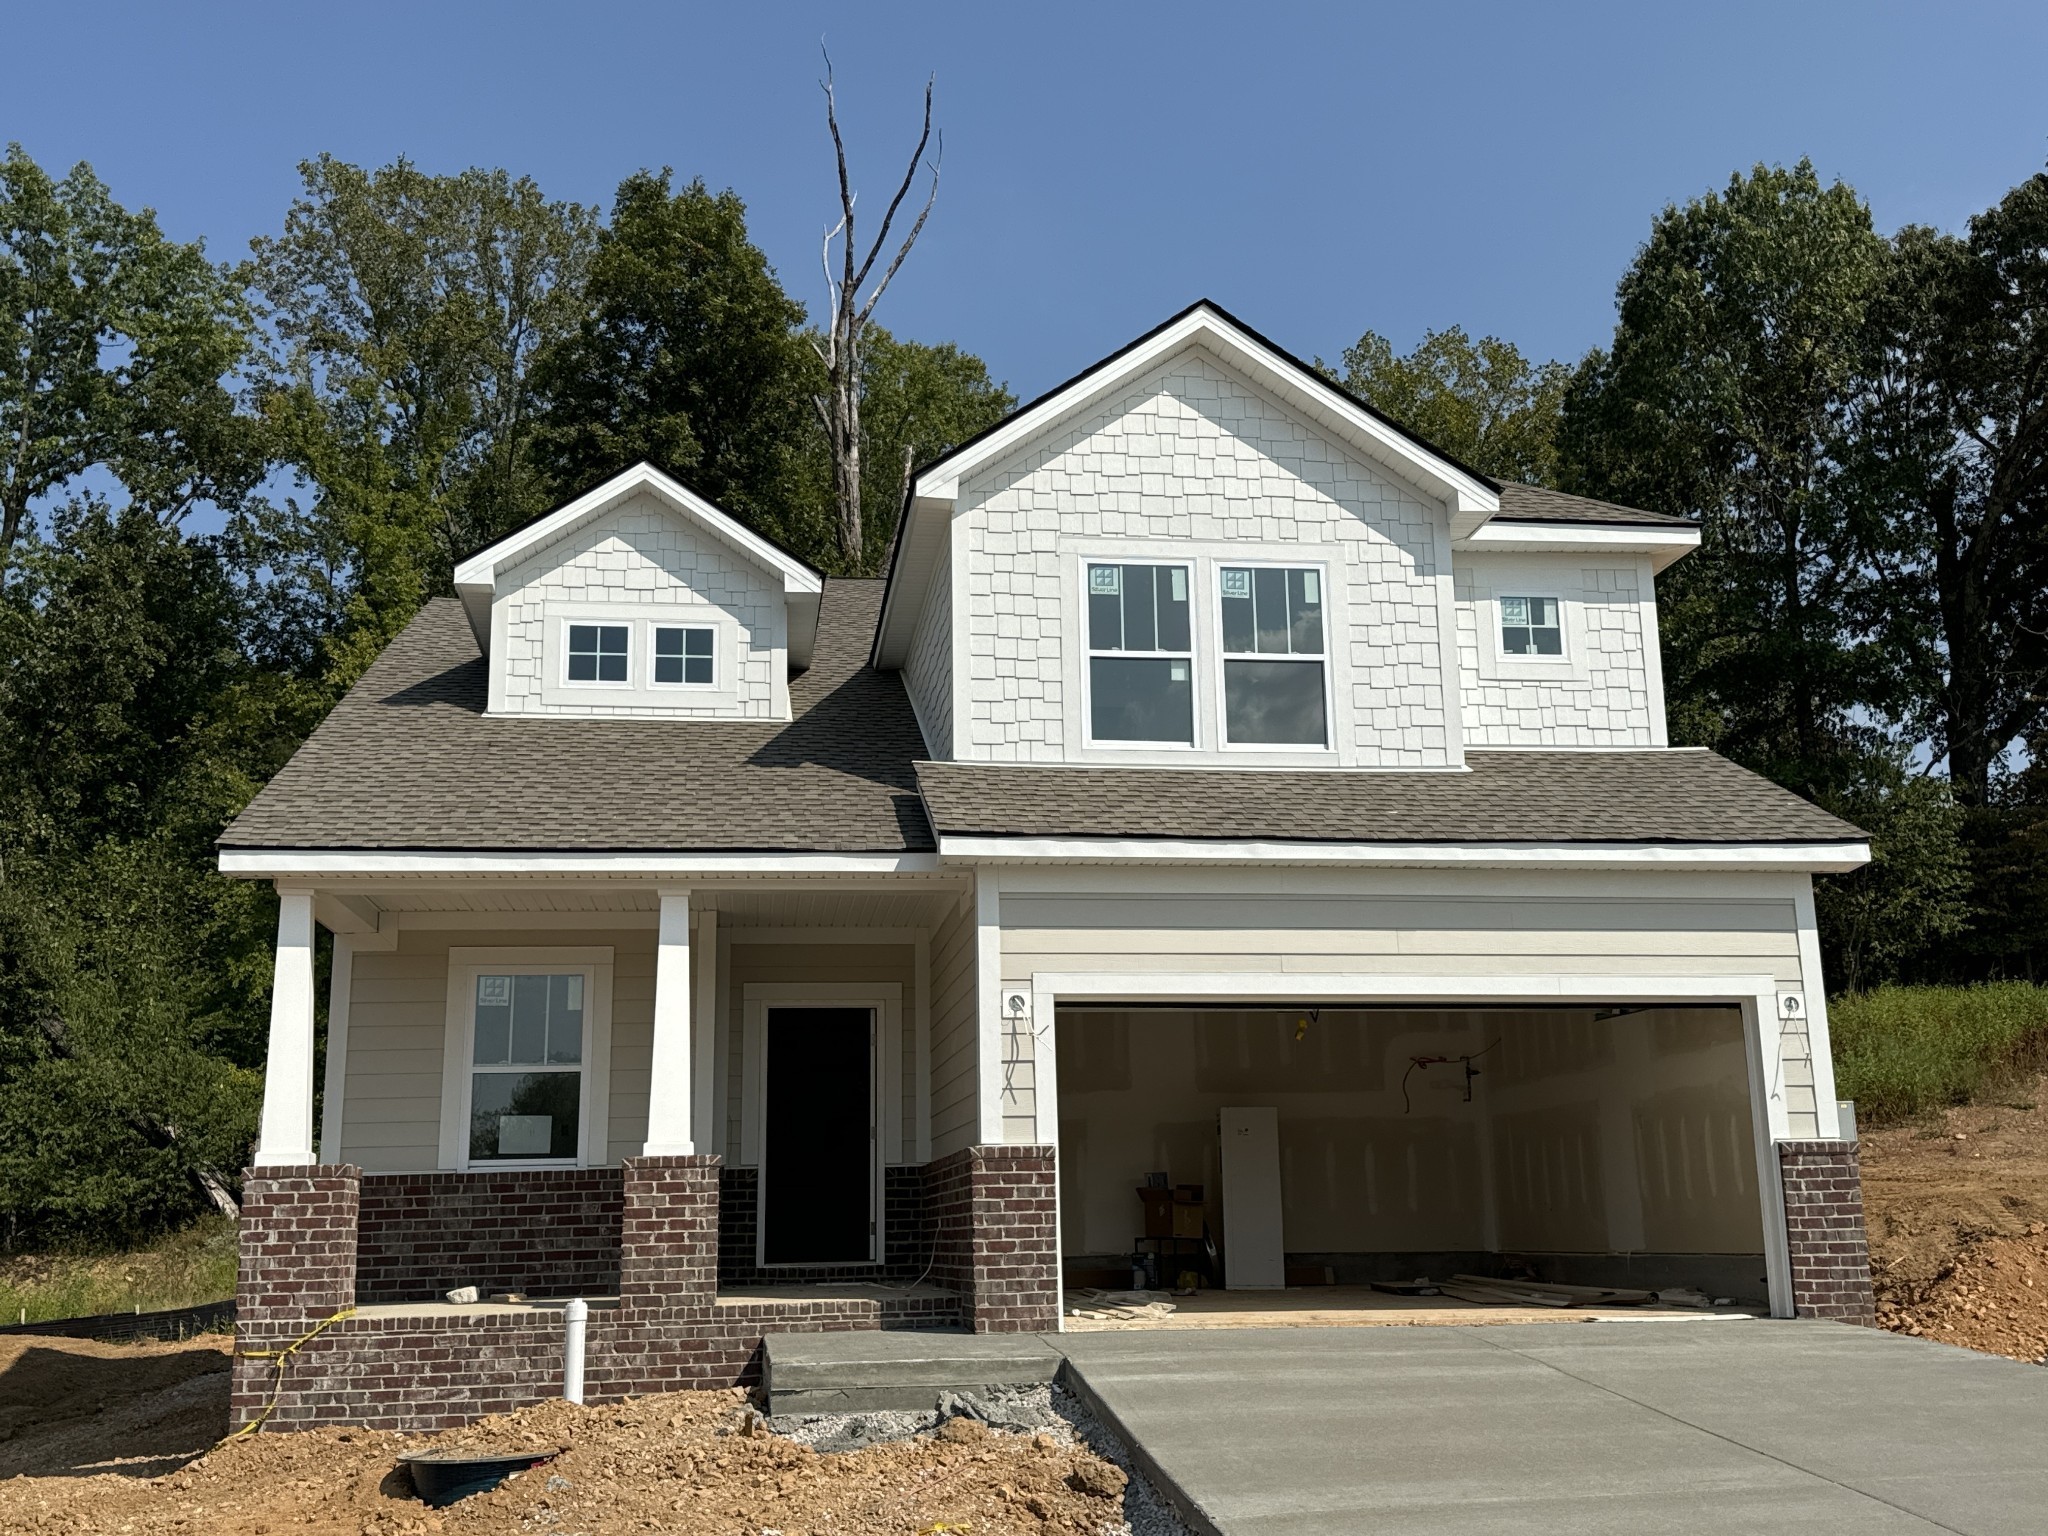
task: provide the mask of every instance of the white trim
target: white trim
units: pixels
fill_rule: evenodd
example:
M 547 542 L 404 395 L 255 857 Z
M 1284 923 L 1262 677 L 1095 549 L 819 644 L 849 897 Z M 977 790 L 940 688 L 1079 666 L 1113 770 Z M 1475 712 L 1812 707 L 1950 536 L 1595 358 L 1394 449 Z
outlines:
M 991 867 L 976 869 L 976 1024 L 977 1143 L 998 1144 L 1004 1140 L 1002 1093 L 1003 1059 L 1001 996 L 1003 988 L 999 872 Z
M 439 1148 L 440 1168 L 460 1171 L 603 1166 L 609 1161 L 609 1057 L 613 979 L 613 949 L 608 946 L 522 946 L 514 947 L 450 947 L 447 956 Z M 585 1041 L 579 1113 L 579 1149 L 575 1159 L 485 1159 L 472 1165 L 468 1153 L 474 979 L 478 972 L 495 969 L 512 974 L 557 974 L 581 971 L 586 977 Z
M 786 592 L 821 593 L 823 579 L 808 567 L 755 534 L 728 513 L 644 461 L 610 479 L 574 501 L 462 561 L 453 571 L 454 586 L 490 586 L 499 572 L 517 565 L 528 552 L 562 537 L 587 518 L 642 492 L 651 492 L 700 523 L 720 539 L 783 577 Z
M 692 947 L 695 970 L 692 1018 L 694 1062 L 692 1084 L 691 1137 L 699 1152 L 724 1152 L 724 1147 L 717 1137 L 717 1100 L 723 1091 L 723 1082 L 716 1074 L 716 1041 L 723 1032 L 724 1017 L 718 1006 L 721 945 L 716 907 L 705 906 L 697 913 L 695 939 Z
M 558 645 L 559 669 L 552 686 L 563 690 L 586 691 L 637 691 L 635 671 L 634 621 L 624 618 L 599 618 L 559 614 L 554 623 Z M 627 635 L 626 676 L 623 680 L 572 680 L 568 674 L 571 657 L 569 632 L 572 627 L 621 630 Z M 601 669 L 603 641 L 600 633 L 597 656 Z
M 558 875 L 615 878 L 674 878 L 695 876 L 832 874 L 875 875 L 935 872 L 938 858 L 929 852 L 777 853 L 620 852 L 332 850 L 224 849 L 218 858 L 221 873 L 262 878 L 323 875 Z
M 929 930 L 911 927 L 769 927 L 753 928 L 729 925 L 728 932 L 733 943 L 740 945 L 759 944 L 794 944 L 909 945 L 926 936 Z
M 690 895 L 687 890 L 663 890 L 659 895 L 660 904 L 650 1048 L 647 1129 L 641 1155 L 651 1157 L 688 1156 L 696 1150 L 691 1130 L 696 1097 L 693 1085 L 694 1045 L 691 1032 L 693 992 Z
M 939 858 L 949 863 L 1068 863 L 1236 865 L 1245 864 L 1416 867 L 1450 866 L 1595 868 L 1676 867 L 1714 870 L 1844 872 L 1869 862 L 1869 845 L 1862 841 L 1767 844 L 1586 843 L 1369 843 L 1113 838 L 1042 838 L 941 834 Z
M 742 1162 L 756 1169 L 757 1205 L 755 1263 L 760 1268 L 809 1267 L 813 1260 L 790 1265 L 768 1265 L 765 1259 L 768 1171 L 764 1159 L 767 1100 L 766 1057 L 768 1014 L 778 1007 L 841 1007 L 867 1010 L 870 1017 L 870 1079 L 868 1096 L 871 1158 L 869 1263 L 881 1264 L 886 1251 L 885 1166 L 901 1164 L 902 986 L 897 982 L 748 983 L 743 987 L 745 1091 L 742 1100 Z M 892 1153 L 888 1131 L 892 1121 L 898 1129 Z
M 1769 1296 L 1773 1316 L 1792 1316 L 1791 1285 L 1775 1142 L 1785 1135 L 1783 1095 L 1769 1087 L 1764 1066 L 1775 1059 L 1777 979 L 1771 975 L 1653 976 L 1597 973 L 1513 976 L 1379 975 L 1366 973 L 1248 972 L 1036 972 L 1030 977 L 1035 1011 L 1055 1012 L 1061 1000 L 1097 1003 L 1198 1000 L 1218 1005 L 1314 1001 L 1331 1006 L 1353 1001 L 1433 1007 L 1690 1002 L 1722 1003 L 1742 1010 Z M 1056 1104 L 1051 1129 L 1057 1157 Z M 1048 1140 L 1042 1108 L 1038 1134 Z
M 1613 524 L 1549 524 L 1491 521 L 1456 540 L 1453 548 L 1478 553 L 1550 553 L 1637 554 L 1647 556 L 1654 571 L 1661 571 L 1700 545 L 1699 529 Z
M 711 620 L 694 621 L 681 618 L 641 620 L 646 643 L 645 648 L 647 663 L 645 686 L 649 691 L 699 696 L 725 693 L 724 673 L 734 669 L 733 659 L 725 655 L 730 648 L 721 645 L 723 626 Z M 683 661 L 686 675 L 689 661 L 694 658 L 689 654 L 687 632 L 700 631 L 711 635 L 712 680 L 706 683 L 664 682 L 656 677 L 657 663 L 661 659 L 658 649 L 659 633 L 664 630 L 685 631 L 685 651 L 678 659 Z
M 354 937 L 338 932 L 333 936 L 328 1007 L 328 1021 L 320 1125 L 320 1163 L 332 1165 L 341 1162 L 349 1014 L 351 1003 Z
M 314 983 L 314 894 L 310 889 L 280 886 L 278 922 L 259 1134 L 251 1164 L 258 1167 L 311 1165 L 316 1159 L 313 1120 L 313 1079 L 315 1032 Z
M 398 911 L 386 913 L 386 922 L 394 938 L 400 933 L 435 931 L 488 932 L 492 931 L 542 930 L 552 932 L 575 930 L 627 931 L 657 929 L 659 920 L 658 910 L 640 909 L 553 911 L 529 910 L 510 911 L 477 909 L 469 910 Z
M 1819 1140 L 1838 1139 L 1841 1133 L 1839 1103 L 1832 1058 L 1831 1037 L 1813 891 L 1810 879 L 1803 881 L 1793 897 L 1805 1016 L 1813 1079 Z
M 914 998 L 915 1100 L 912 1108 L 915 1146 L 912 1160 L 920 1166 L 931 1161 L 931 1009 L 932 1005 L 931 936 L 929 930 L 919 930 L 914 942 L 913 978 L 915 987 Z
M 1147 751 L 1186 752 L 1202 749 L 1199 670 L 1196 663 L 1199 646 L 1196 593 L 1197 567 L 1193 558 L 1097 556 L 1078 550 L 1075 567 L 1079 598 L 1076 611 L 1078 632 L 1076 650 L 1082 664 L 1079 689 L 1081 742 L 1085 749 L 1115 752 Z M 1120 615 L 1123 596 L 1120 572 L 1127 563 L 1154 569 L 1180 570 L 1186 576 L 1189 639 L 1186 651 L 1157 650 L 1135 651 L 1120 649 L 1098 651 L 1093 645 L 1088 568 L 1094 564 L 1115 565 L 1119 571 Z M 1171 740 L 1097 739 L 1092 728 L 1092 663 L 1098 659 L 1184 660 L 1188 668 L 1189 708 L 1189 738 L 1186 742 Z

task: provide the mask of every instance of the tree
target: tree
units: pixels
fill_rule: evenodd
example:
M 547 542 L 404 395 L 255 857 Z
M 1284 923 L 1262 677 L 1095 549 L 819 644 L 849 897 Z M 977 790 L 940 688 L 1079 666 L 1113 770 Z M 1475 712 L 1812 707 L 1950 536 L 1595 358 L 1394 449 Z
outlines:
M 248 347 L 250 318 L 232 280 L 204 256 L 203 246 L 165 240 L 151 211 L 128 212 L 84 163 L 55 181 L 15 144 L 0 161 L 0 581 L 39 504 L 94 468 L 108 472 L 136 508 L 173 523 L 203 501 L 234 508 L 267 469 L 257 433 L 237 409 L 229 379 Z
M 1885 613 L 1864 545 L 1871 531 L 1843 484 L 1843 414 L 1864 355 L 1866 321 L 1884 271 L 1885 247 L 1860 199 L 1844 184 L 1823 185 L 1807 161 L 1790 170 L 1759 166 L 1718 193 L 1665 209 L 1618 289 L 1618 323 L 1611 350 L 1588 357 L 1564 399 L 1559 455 L 1565 488 L 1697 520 L 1703 547 L 1663 579 L 1664 650 L 1674 738 L 1716 747 L 1812 797 L 1856 781 L 1863 757 L 1884 746 L 1876 723 L 1900 706 L 1904 672 L 1902 649 L 1877 634 Z
M 1556 483 L 1556 439 L 1558 420 L 1572 369 L 1558 361 L 1532 363 L 1512 344 L 1490 335 L 1474 342 L 1461 327 L 1427 331 L 1412 353 L 1398 357 L 1388 339 L 1369 330 L 1343 352 L 1342 385 L 1470 468 L 1498 479 L 1550 486 Z
M 896 340 L 886 329 L 873 324 L 864 337 L 860 407 L 863 477 L 863 548 L 857 570 L 879 569 L 908 496 L 912 471 L 997 422 L 1014 409 L 1016 401 L 1006 386 L 991 380 L 985 362 L 950 343 L 932 345 Z
M 673 191 L 671 170 L 626 177 L 617 190 L 609 224 L 596 239 L 579 322 L 542 353 L 534 375 L 546 411 L 535 447 L 557 496 L 570 496 L 643 459 L 677 475 L 772 537 L 799 548 L 815 543 L 802 475 L 807 364 L 799 334 L 804 316 L 747 233 L 744 204 L 733 191 L 711 194 L 700 179 Z
M 1994 804 L 2012 744 L 2039 735 L 2048 721 L 2048 175 L 2035 175 L 1971 222 L 1963 238 L 1911 226 L 1896 235 L 1884 290 L 1872 313 L 1870 363 L 1854 414 L 1860 493 L 1882 518 L 1890 536 L 1886 591 L 1893 614 L 1892 642 L 1911 645 L 1919 664 L 1920 697 L 1916 722 L 1946 763 L 1957 801 L 1972 809 Z
M 863 526 L 862 405 L 868 377 L 865 356 L 869 327 L 878 304 L 918 238 L 936 200 L 940 173 L 936 156 L 930 163 L 931 188 L 920 211 L 879 277 L 869 286 L 877 262 L 887 247 L 893 223 L 913 183 L 932 134 L 933 82 L 927 80 L 920 136 L 902 180 L 863 256 L 859 250 L 856 226 L 856 194 L 851 184 L 828 58 L 824 90 L 829 131 L 835 153 L 840 203 L 839 221 L 825 234 L 822 251 L 831 315 L 827 330 L 814 344 L 824 368 L 824 388 L 813 397 L 829 455 L 840 561 L 847 570 L 865 571 L 871 542 Z M 832 248 L 836 239 L 841 249 L 840 274 L 832 276 Z
M 1962 934 L 1970 924 L 1970 859 L 1960 836 L 1963 818 L 1942 780 L 1908 772 L 1895 758 L 1867 774 L 1863 782 L 1836 796 L 1830 807 L 1871 834 L 1872 860 L 1864 868 L 1816 882 L 1815 897 L 1827 974 L 1839 990 L 1857 992 L 1891 981 L 1920 979 L 1914 975 L 1943 944 Z
M 312 492 L 306 527 L 322 561 L 334 681 L 349 682 L 430 595 L 446 590 L 454 559 L 545 509 L 550 488 L 531 460 L 537 421 L 532 373 L 539 352 L 574 328 L 595 236 L 594 214 L 576 204 L 548 201 L 531 180 L 479 169 L 433 177 L 404 160 L 371 172 L 325 155 L 300 166 L 304 192 L 287 213 L 281 235 L 256 240 L 246 275 L 272 331 L 255 392 L 284 457 Z

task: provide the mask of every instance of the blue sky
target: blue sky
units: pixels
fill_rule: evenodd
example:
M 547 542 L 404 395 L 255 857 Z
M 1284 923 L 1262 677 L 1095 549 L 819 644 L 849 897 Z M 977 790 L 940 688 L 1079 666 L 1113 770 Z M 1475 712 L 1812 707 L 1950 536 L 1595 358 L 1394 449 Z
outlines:
M 1410 346 L 1431 325 L 1499 333 L 1536 355 L 1576 356 L 1611 332 L 1613 286 L 1657 211 L 1757 162 L 1805 156 L 1865 194 L 1882 229 L 1919 221 L 1954 227 L 2048 160 L 2048 7 L 2041 4 L 1473 5 L 575 5 L 55 5 L 13 0 L 0 24 L 0 132 L 52 168 L 89 159 L 124 202 L 155 206 L 168 230 L 230 258 L 277 224 L 296 187 L 295 162 L 322 151 L 372 165 L 405 153 L 433 171 L 492 164 L 534 176 L 552 196 L 604 203 L 622 174 L 661 163 L 743 194 L 755 236 L 798 298 L 818 303 L 817 243 L 834 199 L 818 86 L 820 38 L 832 48 L 858 183 L 871 207 L 885 198 L 914 134 L 918 89 L 934 71 L 946 153 L 939 209 L 881 314 L 900 335 L 961 342 L 1027 396 L 1059 380 L 1199 295 L 1212 296 L 1295 351 L 1332 357 L 1367 326 Z

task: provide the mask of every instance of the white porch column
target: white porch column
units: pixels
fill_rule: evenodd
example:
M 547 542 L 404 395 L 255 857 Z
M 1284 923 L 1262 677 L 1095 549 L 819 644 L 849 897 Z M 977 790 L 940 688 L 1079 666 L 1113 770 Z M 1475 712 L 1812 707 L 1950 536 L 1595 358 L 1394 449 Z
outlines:
M 685 890 L 662 890 L 660 903 L 647 1133 L 644 1156 L 682 1156 L 694 1153 L 693 1120 L 690 953 L 691 945 L 689 893 Z
M 313 891 L 307 889 L 279 887 L 280 907 L 262 1115 L 253 1165 L 266 1167 L 314 1164 L 313 1087 L 315 1036 Z

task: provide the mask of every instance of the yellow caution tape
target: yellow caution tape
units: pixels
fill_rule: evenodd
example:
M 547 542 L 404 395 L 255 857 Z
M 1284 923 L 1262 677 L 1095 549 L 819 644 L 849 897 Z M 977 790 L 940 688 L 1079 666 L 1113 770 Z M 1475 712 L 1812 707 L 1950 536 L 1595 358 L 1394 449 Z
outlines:
M 229 1436 L 229 1440 L 255 1433 L 273 1412 L 282 1394 L 286 1368 L 292 1356 L 329 1327 L 355 1314 L 357 1309 L 349 1305 L 323 1320 L 291 1343 L 279 1349 L 263 1350 L 236 1349 L 237 1356 L 247 1359 L 269 1359 L 275 1361 L 273 1385 L 270 1398 L 259 1415 Z

